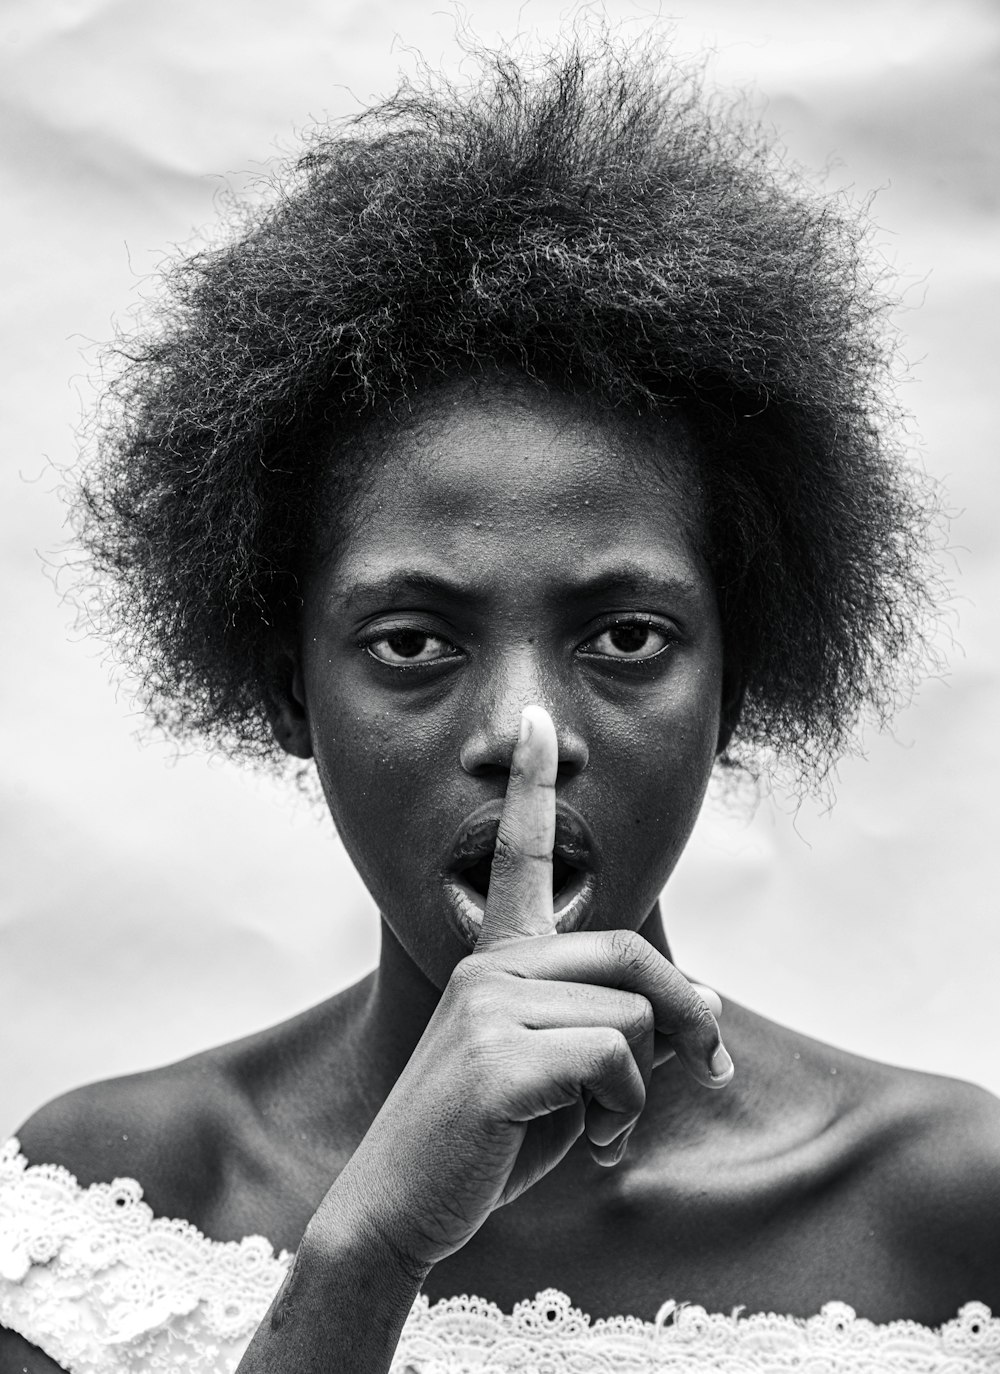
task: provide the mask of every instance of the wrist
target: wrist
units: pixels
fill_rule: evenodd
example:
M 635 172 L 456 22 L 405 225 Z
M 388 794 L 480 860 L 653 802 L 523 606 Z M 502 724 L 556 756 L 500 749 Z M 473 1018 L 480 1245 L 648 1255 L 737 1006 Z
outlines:
M 403 1326 L 429 1269 L 411 1264 L 350 1199 L 349 1190 L 339 1197 L 334 1186 L 307 1227 L 289 1273 L 239 1366 L 239 1374 L 330 1374 L 387 1374 Z
M 433 1265 L 422 1261 L 404 1249 L 370 1205 L 360 1201 L 345 1180 L 338 1180 L 308 1224 L 299 1251 L 317 1272 L 326 1274 L 332 1279 L 340 1272 L 350 1272 L 365 1282 L 382 1289 L 387 1297 L 394 1294 L 411 1305 Z

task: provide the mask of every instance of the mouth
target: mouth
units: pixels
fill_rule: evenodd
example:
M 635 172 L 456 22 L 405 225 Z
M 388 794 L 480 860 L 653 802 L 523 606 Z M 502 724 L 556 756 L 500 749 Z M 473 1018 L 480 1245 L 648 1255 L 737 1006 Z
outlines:
M 484 905 L 488 895 L 489 884 L 492 871 L 493 851 L 473 861 L 466 867 L 454 870 L 456 878 L 473 891 L 473 895 L 481 897 Z M 568 886 L 582 871 L 554 852 L 552 864 L 552 888 L 553 906 L 561 905 Z
M 451 860 L 444 875 L 451 913 L 465 942 L 473 947 L 478 939 L 486 909 L 502 800 L 480 808 L 463 824 L 452 846 Z M 583 921 L 594 890 L 594 845 L 587 825 L 579 815 L 563 803 L 557 803 L 556 832 L 552 863 L 552 899 L 557 933 L 578 929 Z

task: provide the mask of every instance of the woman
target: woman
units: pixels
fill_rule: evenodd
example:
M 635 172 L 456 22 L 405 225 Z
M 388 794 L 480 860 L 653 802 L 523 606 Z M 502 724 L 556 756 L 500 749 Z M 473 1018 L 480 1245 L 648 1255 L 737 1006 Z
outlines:
M 501 54 L 471 92 L 406 89 L 345 132 L 319 135 L 280 197 L 229 246 L 183 265 L 162 327 L 131 345 L 82 502 L 84 542 L 116 587 L 110 607 L 157 720 L 252 755 L 314 759 L 333 820 L 382 914 L 382 954 L 375 974 L 290 1023 L 157 1072 L 86 1088 L 46 1106 L 24 1125 L 4 1171 L 3 1356 L 16 1368 L 323 1370 L 570 1368 L 796 1367 L 821 1356 L 834 1367 L 1000 1368 L 995 1211 L 1000 1185 L 997 1102 L 973 1087 L 869 1063 L 787 1031 L 691 982 L 672 965 L 657 900 L 689 836 L 712 771 L 773 754 L 800 777 L 822 777 L 867 709 L 885 718 L 927 616 L 927 501 L 892 449 L 880 304 L 859 268 L 859 227 L 778 175 L 753 130 L 713 119 L 690 83 L 647 58 L 571 48 L 532 75 Z M 596 1318 L 628 1313 L 649 1323 L 586 1330 L 558 1296 L 504 1319 L 500 1313 L 552 1287 Z M 787 1314 L 768 1323 L 702 1317 L 735 1309 Z M 429 1301 L 475 1292 L 484 1302 L 413 1308 L 420 1292 Z M 665 1329 L 672 1301 L 696 1310 Z

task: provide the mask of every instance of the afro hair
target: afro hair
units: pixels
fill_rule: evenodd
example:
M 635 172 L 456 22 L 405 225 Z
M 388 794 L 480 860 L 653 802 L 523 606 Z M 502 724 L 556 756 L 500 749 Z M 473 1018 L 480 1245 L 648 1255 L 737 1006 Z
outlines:
M 867 715 L 885 721 L 921 659 L 930 604 L 927 579 L 933 506 L 927 482 L 904 462 L 893 390 L 894 338 L 865 214 L 807 187 L 742 108 L 706 98 L 700 78 L 653 46 L 626 48 L 601 35 L 524 62 L 507 51 L 479 51 L 476 79 L 460 86 L 427 73 L 356 117 L 313 131 L 300 158 L 275 176 L 263 201 L 244 208 L 227 241 L 171 265 L 155 310 L 134 337 L 120 341 L 78 501 L 79 530 L 100 590 L 100 611 L 154 721 L 178 736 L 200 735 L 231 754 L 280 759 L 269 721 L 279 641 L 294 625 L 298 587 L 323 502 L 349 503 L 365 427 L 435 383 L 500 367 L 650 421 L 679 409 L 697 437 L 727 658 L 743 692 L 732 758 L 783 760 L 799 778 L 822 778 Z

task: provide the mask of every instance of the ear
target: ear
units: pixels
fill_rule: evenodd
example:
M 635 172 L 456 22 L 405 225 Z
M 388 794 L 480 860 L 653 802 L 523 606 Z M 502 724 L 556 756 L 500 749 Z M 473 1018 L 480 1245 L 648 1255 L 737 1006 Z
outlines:
M 301 668 L 297 652 L 284 647 L 277 655 L 274 664 L 268 704 L 268 716 L 276 741 L 287 754 L 303 759 L 310 759 L 313 754 L 310 728 Z
M 734 666 L 724 666 L 719 730 L 716 753 L 718 757 L 724 754 L 728 747 L 739 721 L 745 694 L 745 684 L 741 675 Z

